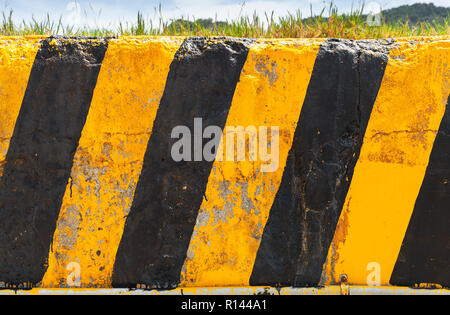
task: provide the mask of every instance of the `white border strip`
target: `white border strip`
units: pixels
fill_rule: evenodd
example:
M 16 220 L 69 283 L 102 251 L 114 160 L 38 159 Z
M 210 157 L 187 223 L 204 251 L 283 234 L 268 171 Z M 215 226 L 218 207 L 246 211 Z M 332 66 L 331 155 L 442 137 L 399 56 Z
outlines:
M 6 290 L 0 291 L 0 295 L 342 295 L 346 294 L 351 295 L 450 295 L 450 290 L 440 289 L 434 290 L 409 288 L 403 287 L 380 287 L 346 286 L 329 286 L 321 288 L 280 288 L 280 289 L 265 287 L 239 287 L 227 288 L 223 287 L 211 288 L 180 288 L 169 291 L 154 291 L 119 289 L 41 289 L 37 288 L 29 291 L 23 290 L 14 291 L 10 290 Z

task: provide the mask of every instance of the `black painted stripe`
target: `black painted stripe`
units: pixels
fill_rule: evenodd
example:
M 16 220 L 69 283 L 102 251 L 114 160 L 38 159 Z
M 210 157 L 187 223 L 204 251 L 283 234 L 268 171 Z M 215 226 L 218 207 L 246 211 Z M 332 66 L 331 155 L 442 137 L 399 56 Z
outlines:
M 411 286 L 423 284 L 437 284 L 450 288 L 450 158 L 450 96 L 444 116 L 434 144 L 427 169 L 403 243 L 390 281 L 391 284 L 401 286 Z
M 354 167 L 358 159 L 368 121 L 383 77 L 388 57 L 387 46 L 377 43 L 333 40 L 329 40 L 320 47 L 294 137 L 293 145 L 289 153 L 281 184 L 274 200 L 257 255 L 250 281 L 250 285 L 313 286 L 319 285 L 322 270 L 351 181 Z M 374 54 L 377 48 L 384 53 Z
M 86 118 L 100 69 L 107 47 L 106 40 L 49 38 L 44 40 L 36 55 L 24 97 L 7 154 L 2 176 L 0 180 L 0 281 L 13 285 L 26 283 L 35 284 L 41 281 L 47 267 L 48 256 L 62 201 L 73 163 L 73 159 Z
M 170 68 L 164 93 L 162 97 L 144 159 L 143 167 L 116 257 L 113 274 L 113 287 L 135 287 L 143 284 L 152 288 L 172 288 L 178 285 L 182 266 L 185 260 L 187 251 L 213 162 L 203 161 L 191 161 L 175 162 L 171 156 L 171 145 L 175 142 L 171 137 L 172 129 L 177 126 L 187 126 L 194 135 L 194 118 L 203 118 L 203 128 L 213 125 L 223 128 L 226 122 L 232 99 L 242 69 L 249 50 L 243 42 L 230 40 L 210 41 L 204 38 L 191 38 L 186 40 L 176 54 Z

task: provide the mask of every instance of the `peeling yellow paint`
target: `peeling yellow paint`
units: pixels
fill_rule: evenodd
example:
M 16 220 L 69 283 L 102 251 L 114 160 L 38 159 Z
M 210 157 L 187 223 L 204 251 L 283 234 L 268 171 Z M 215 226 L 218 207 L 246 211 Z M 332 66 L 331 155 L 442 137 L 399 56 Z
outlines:
M 134 192 L 142 167 L 143 159 L 161 97 L 163 93 L 169 68 L 175 53 L 181 44 L 180 39 L 137 42 L 131 38 L 110 41 L 103 63 L 89 112 L 75 156 L 71 176 L 63 201 L 52 248 L 49 254 L 49 266 L 42 282 L 42 287 L 64 287 L 70 271 L 65 268 L 73 261 L 80 265 L 81 287 L 111 287 L 111 276 L 116 254 L 122 234 L 126 216 L 132 203 Z
M 9 143 L 13 133 L 15 125 L 21 106 L 34 60 L 40 45 L 40 38 L 14 38 L 0 37 L 0 176 L 2 172 L 1 166 L 5 159 L 9 147 Z
M 203 202 L 201 206 L 181 276 L 181 286 L 217 286 L 248 285 L 254 262 L 270 209 L 280 184 L 288 154 L 292 144 L 295 130 L 320 44 L 320 41 L 301 40 L 280 42 L 258 41 L 250 46 L 250 51 L 239 81 L 225 127 L 230 126 L 256 126 L 279 127 L 279 169 L 272 173 L 263 173 L 260 169 L 262 161 L 215 161 L 208 183 Z
M 381 285 L 388 284 L 402 244 L 426 170 L 435 138 L 445 111 L 445 107 L 450 91 L 450 41 L 433 41 L 419 38 L 405 41 L 397 41 L 390 57 L 379 93 L 371 115 L 360 157 L 356 166 L 352 182 L 324 268 L 326 283 L 338 283 L 340 274 L 347 274 L 349 284 L 365 285 L 370 271 L 366 267 L 372 262 L 380 265 Z
M 171 62 L 183 38 L 140 37 L 126 37 L 110 40 L 86 123 L 79 143 L 49 256 L 49 267 L 40 286 L 49 288 L 67 286 L 68 266 L 73 261 L 81 266 L 81 287 L 110 287 L 112 270 L 116 253 L 141 169 L 145 151 Z M 338 283 L 340 274 L 347 274 L 349 284 L 366 284 L 369 263 L 378 263 L 381 268 L 381 285 L 388 284 L 424 175 L 450 90 L 450 37 L 436 38 L 414 38 L 399 40 L 395 43 L 369 124 L 360 156 L 324 270 L 324 284 Z M 181 276 L 181 285 L 185 287 L 212 286 L 240 286 L 248 284 L 255 258 L 272 203 L 278 188 L 321 40 L 259 40 L 253 43 L 237 87 L 226 126 L 280 126 L 280 165 L 275 173 L 260 173 L 261 161 L 228 162 L 219 160 L 214 163 Z M 31 37 L 0 37 L 0 166 L 4 162 L 36 53 L 43 36 Z

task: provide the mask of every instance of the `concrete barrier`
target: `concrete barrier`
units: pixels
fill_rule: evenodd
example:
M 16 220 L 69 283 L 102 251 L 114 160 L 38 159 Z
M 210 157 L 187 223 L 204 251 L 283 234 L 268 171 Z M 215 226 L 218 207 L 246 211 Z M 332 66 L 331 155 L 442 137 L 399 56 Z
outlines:
M 163 290 L 192 287 L 314 287 L 341 284 L 411 286 L 434 288 L 449 287 L 450 234 L 449 230 L 450 126 L 450 37 L 366 41 L 297 39 L 261 40 L 223 38 L 171 38 L 159 37 L 81 38 L 0 37 L 0 288 L 134 288 Z M 173 130 L 179 125 L 192 131 L 192 160 L 175 161 Z M 255 127 L 256 134 L 245 128 L 243 157 L 233 150 L 231 162 L 228 158 L 228 131 L 237 126 Z M 212 159 L 196 155 L 213 135 L 203 136 L 208 127 L 225 130 Z M 201 123 L 200 144 L 195 136 L 200 117 Z M 261 127 L 271 130 L 263 140 Z M 267 159 L 277 148 L 276 161 Z

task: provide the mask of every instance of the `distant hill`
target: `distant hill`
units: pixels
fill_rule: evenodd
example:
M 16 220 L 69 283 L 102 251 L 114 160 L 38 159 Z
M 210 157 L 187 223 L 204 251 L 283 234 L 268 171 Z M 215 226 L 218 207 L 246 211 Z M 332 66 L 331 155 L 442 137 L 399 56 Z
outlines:
M 387 10 L 383 11 L 383 16 L 387 23 L 395 23 L 399 21 L 405 22 L 408 17 L 409 24 L 415 24 L 423 22 L 433 23 L 435 21 L 442 24 L 446 17 L 450 17 L 450 7 L 438 7 L 433 4 L 418 3 L 411 5 L 405 5 Z M 449 3 L 450 6 L 450 0 Z
M 405 5 L 398 7 L 382 11 L 382 16 L 386 23 L 390 24 L 403 23 L 407 21 L 409 25 L 413 25 L 424 22 L 432 24 L 435 22 L 441 24 L 445 21 L 446 17 L 450 19 L 450 7 L 438 7 L 433 4 L 417 3 L 412 5 Z M 311 22 L 311 17 L 303 19 L 303 22 Z M 367 15 L 362 15 L 363 19 L 367 19 Z M 327 18 L 323 18 L 321 19 L 327 20 Z

